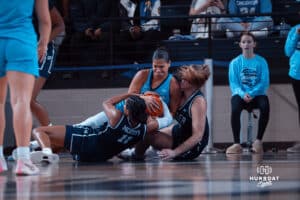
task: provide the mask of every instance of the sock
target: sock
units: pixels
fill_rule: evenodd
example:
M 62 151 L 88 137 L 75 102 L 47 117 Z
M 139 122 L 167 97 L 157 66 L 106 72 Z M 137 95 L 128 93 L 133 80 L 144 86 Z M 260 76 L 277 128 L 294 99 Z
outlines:
M 42 152 L 48 154 L 53 154 L 52 149 L 47 147 L 45 148 L 44 149 L 43 147 Z
M 17 158 L 20 159 L 26 159 L 30 160 L 30 148 L 26 146 L 21 146 L 23 147 L 17 147 Z
M 4 158 L 2 157 L 4 157 L 3 151 L 3 147 L 4 146 L 0 145 L 0 157 Z
M 47 125 L 49 126 L 53 126 L 53 124 L 51 122 Z

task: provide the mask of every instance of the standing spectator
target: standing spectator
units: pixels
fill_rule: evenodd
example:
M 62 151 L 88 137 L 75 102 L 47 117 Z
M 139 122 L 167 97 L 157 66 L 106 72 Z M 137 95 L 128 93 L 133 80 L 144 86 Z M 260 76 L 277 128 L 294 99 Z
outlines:
M 3 154 L 3 140 L 5 121 L 5 117 L 4 108 L 7 90 L 7 86 L 9 86 L 11 98 L 11 103 L 13 114 L 13 128 L 16 136 L 17 152 L 17 162 L 15 172 L 18 175 L 30 175 L 39 173 L 39 169 L 30 161 L 29 144 L 32 127 L 32 117 L 30 108 L 30 104 L 35 78 L 38 74 L 38 62 L 43 60 L 47 50 L 47 46 L 49 39 L 51 27 L 51 22 L 48 7 L 48 2 L 41 0 L 14 0 L 12 1 L 2 1 L 0 8 L 0 139 L 0 172 L 7 170 L 7 166 Z M 39 40 L 37 45 L 37 39 L 32 22 L 33 7 L 37 15 L 39 26 Z
M 193 0 L 190 8 L 189 15 L 191 16 L 203 14 L 220 14 L 225 12 L 225 8 L 223 2 L 220 0 Z M 207 38 L 209 37 L 208 32 L 208 26 L 209 26 L 208 22 L 208 18 L 197 18 L 193 20 L 191 28 L 191 35 L 195 36 L 196 40 L 198 38 Z M 217 30 L 216 22 L 217 20 L 216 18 L 212 18 L 211 21 L 211 30 L 212 32 Z
M 269 87 L 269 71 L 267 62 L 264 58 L 254 53 L 254 49 L 256 46 L 256 41 L 254 35 L 248 32 L 244 32 L 241 36 L 239 45 L 242 50 L 242 54 L 233 59 L 230 63 L 229 70 L 229 83 L 232 94 L 231 103 L 232 110 L 231 121 L 232 131 L 233 129 L 234 144 L 227 149 L 225 153 L 242 153 L 242 148 L 240 144 L 240 127 L 241 129 L 240 119 L 241 113 L 243 109 L 252 110 L 250 109 L 258 108 L 260 112 L 257 137 L 255 141 L 252 145 L 252 151 L 256 153 L 263 153 L 262 139 L 269 120 L 269 101 L 266 92 Z
M 255 36 L 260 37 L 268 35 L 268 30 L 272 28 L 273 24 L 273 20 L 272 20 L 271 16 L 249 16 L 245 17 L 220 18 L 218 21 L 218 25 L 220 30 L 226 30 L 227 37 L 235 37 L 239 36 L 241 32 L 246 31 L 251 31 Z M 272 12 L 272 7 L 271 0 L 229 0 L 228 7 L 228 14 L 238 14 L 242 15 L 255 14 L 263 14 Z
M 291 78 L 291 80 L 297 103 L 298 109 L 298 121 L 300 125 L 300 24 L 295 25 L 290 31 L 286 40 L 285 47 L 285 53 L 290 59 L 290 64 L 289 75 Z M 287 149 L 288 152 L 300 152 L 300 142 L 299 142 L 294 145 L 294 146 Z
M 49 77 L 53 69 L 54 65 L 56 59 L 57 49 L 55 46 L 54 41 L 55 38 L 60 36 L 60 34 L 64 32 L 65 28 L 63 19 L 54 5 L 52 0 L 49 0 L 49 7 L 50 15 L 52 26 L 49 42 L 47 48 L 47 52 L 45 58 L 39 64 L 39 72 L 40 76 L 36 79 L 33 91 L 33 93 L 31 101 L 31 108 L 32 112 L 42 126 L 44 126 L 51 125 L 50 120 L 48 114 L 46 110 L 36 99 L 40 91 Z

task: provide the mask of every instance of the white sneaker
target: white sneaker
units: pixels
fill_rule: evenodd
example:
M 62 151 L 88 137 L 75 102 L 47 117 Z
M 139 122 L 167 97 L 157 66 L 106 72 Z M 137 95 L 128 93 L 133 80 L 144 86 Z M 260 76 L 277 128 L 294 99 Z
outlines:
M 31 151 L 38 150 L 36 149 L 40 148 L 40 146 L 36 140 L 34 140 L 30 142 L 30 146 L 29 146 Z
M 16 167 L 15 172 L 15 174 L 18 175 L 34 175 L 39 174 L 40 170 L 30 161 L 32 160 L 23 159 L 19 159 L 18 158 Z
M 4 171 L 7 171 L 8 167 L 7 169 L 7 164 L 5 158 L 4 157 L 0 157 L 0 173 Z
M 59 157 L 58 155 L 53 153 L 51 154 L 45 153 L 42 151 L 35 151 L 30 153 L 30 158 L 32 162 L 36 164 L 37 163 L 46 162 L 54 164 L 59 162 Z
M 145 155 L 146 159 L 153 160 L 151 159 L 156 159 L 157 158 L 158 160 L 159 157 L 158 152 L 159 151 L 155 149 L 151 146 L 146 150 Z
M 135 155 L 135 148 L 129 148 L 123 151 L 120 154 L 119 153 L 117 157 L 123 160 L 128 161 L 140 161 L 144 160 L 144 157 L 140 158 Z

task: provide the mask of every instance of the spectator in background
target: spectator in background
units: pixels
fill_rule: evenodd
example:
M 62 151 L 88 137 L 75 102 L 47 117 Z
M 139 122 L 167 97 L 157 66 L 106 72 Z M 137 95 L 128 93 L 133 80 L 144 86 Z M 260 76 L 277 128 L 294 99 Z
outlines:
M 146 57 L 150 63 L 151 59 L 151 55 L 152 51 L 157 47 L 157 42 L 161 40 L 163 36 L 160 30 L 160 25 L 158 19 L 146 19 L 146 17 L 151 17 L 160 16 L 160 0 L 121 0 L 120 3 L 123 10 L 124 11 L 121 16 L 128 17 L 136 17 L 137 19 L 127 21 L 122 23 L 121 34 L 118 39 L 117 43 L 122 44 L 124 48 L 118 48 L 123 52 L 132 52 L 130 55 L 126 54 L 125 57 L 131 62 L 135 61 L 140 62 L 144 61 Z M 131 58 L 129 57 L 134 56 Z
M 70 9 L 71 31 L 73 32 L 70 43 L 73 57 L 74 55 L 73 60 L 80 59 L 77 62 L 84 65 L 107 64 L 109 56 L 109 41 L 111 37 L 112 32 L 115 33 L 119 32 L 120 28 L 118 20 L 108 20 L 107 18 L 119 16 L 119 0 L 74 0 L 70 2 Z
M 292 28 L 289 32 L 285 45 L 285 53 L 290 59 L 290 64 L 289 75 L 291 79 L 292 84 L 296 99 L 298 108 L 298 122 L 300 126 L 300 24 L 298 24 Z M 298 141 L 294 146 L 287 149 L 288 152 L 300 152 L 300 142 Z
M 232 110 L 231 123 L 234 139 L 234 144 L 227 149 L 225 153 L 232 154 L 237 154 L 242 153 L 242 148 L 240 144 L 240 131 L 241 125 L 240 120 L 240 116 L 243 109 L 251 110 L 257 107 L 260 111 L 257 138 L 252 145 L 252 151 L 256 153 L 263 153 L 262 139 L 269 120 L 269 101 L 266 92 L 269 87 L 269 71 L 267 62 L 264 58 L 254 53 L 254 49 L 256 46 L 256 41 L 254 35 L 248 32 L 244 32 L 241 36 L 239 45 L 242 50 L 242 54 L 232 60 L 229 67 L 229 83 L 232 94 L 231 103 Z
M 10 90 L 10 98 L 13 114 L 13 127 L 16 138 L 17 152 L 17 162 L 15 171 L 16 175 L 31 175 L 39 173 L 39 169 L 30 161 L 29 146 L 30 137 L 32 129 L 32 117 L 30 108 L 30 104 L 35 78 L 38 74 L 38 61 L 43 60 L 46 53 L 51 29 L 51 22 L 48 7 L 48 2 L 41 0 L 15 0 L 11 1 L 5 1 L 5 3 L 1 3 L 0 10 L 0 98 L 0 173 L 8 169 L 3 154 L 3 139 L 5 124 L 5 112 L 4 108 L 8 85 Z M 37 39 L 32 22 L 32 16 L 34 12 L 34 8 L 37 15 L 39 29 L 39 39 L 37 44 Z
M 191 16 L 203 14 L 220 14 L 225 12 L 225 8 L 223 2 L 220 0 L 193 0 L 190 8 L 189 15 Z M 191 28 L 191 35 L 193 35 L 196 39 L 201 38 L 208 38 L 209 35 L 208 30 L 209 23 L 208 18 L 197 18 L 193 20 Z M 217 30 L 216 18 L 212 18 L 211 21 L 211 30 L 212 32 Z
M 104 18 L 115 17 L 119 17 L 119 11 L 118 6 L 119 0 L 72 0 L 71 3 L 70 12 L 73 30 L 76 32 L 82 33 L 84 36 L 92 40 L 100 40 L 102 32 L 110 32 L 111 30 L 115 31 L 119 31 L 118 22 L 113 20 L 109 21 Z
M 56 58 L 58 47 L 55 47 L 55 43 L 54 41 L 56 37 L 60 37 L 61 34 L 65 32 L 65 27 L 63 19 L 58 11 L 54 5 L 53 0 L 49 0 L 49 8 L 52 27 L 48 45 L 47 48 L 47 52 L 44 59 L 39 63 L 39 71 L 40 77 L 38 77 L 35 81 L 32 98 L 31 101 L 31 110 L 34 115 L 42 126 L 46 126 L 51 125 L 50 120 L 48 114 L 46 110 L 36 99 L 40 91 L 43 87 L 46 81 L 49 77 L 53 69 Z M 39 26 L 35 22 L 36 27 Z M 36 28 L 36 32 L 38 33 L 38 31 Z
M 238 37 L 242 31 L 250 31 L 257 37 L 263 37 L 268 35 L 268 31 L 273 27 L 273 21 L 271 16 L 248 16 L 246 17 L 232 17 L 220 18 L 218 21 L 218 25 L 220 30 L 226 31 L 227 37 Z M 255 14 L 263 14 L 272 12 L 272 7 L 271 0 L 229 0 L 228 5 L 228 14 L 238 14 L 242 15 Z

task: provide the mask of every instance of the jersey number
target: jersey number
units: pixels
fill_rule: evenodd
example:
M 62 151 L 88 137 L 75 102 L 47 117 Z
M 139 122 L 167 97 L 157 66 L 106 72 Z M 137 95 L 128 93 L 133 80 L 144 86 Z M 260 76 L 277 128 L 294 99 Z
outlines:
M 124 144 L 126 144 L 131 141 L 133 137 L 132 136 L 124 135 L 122 137 L 118 139 L 118 142 Z

